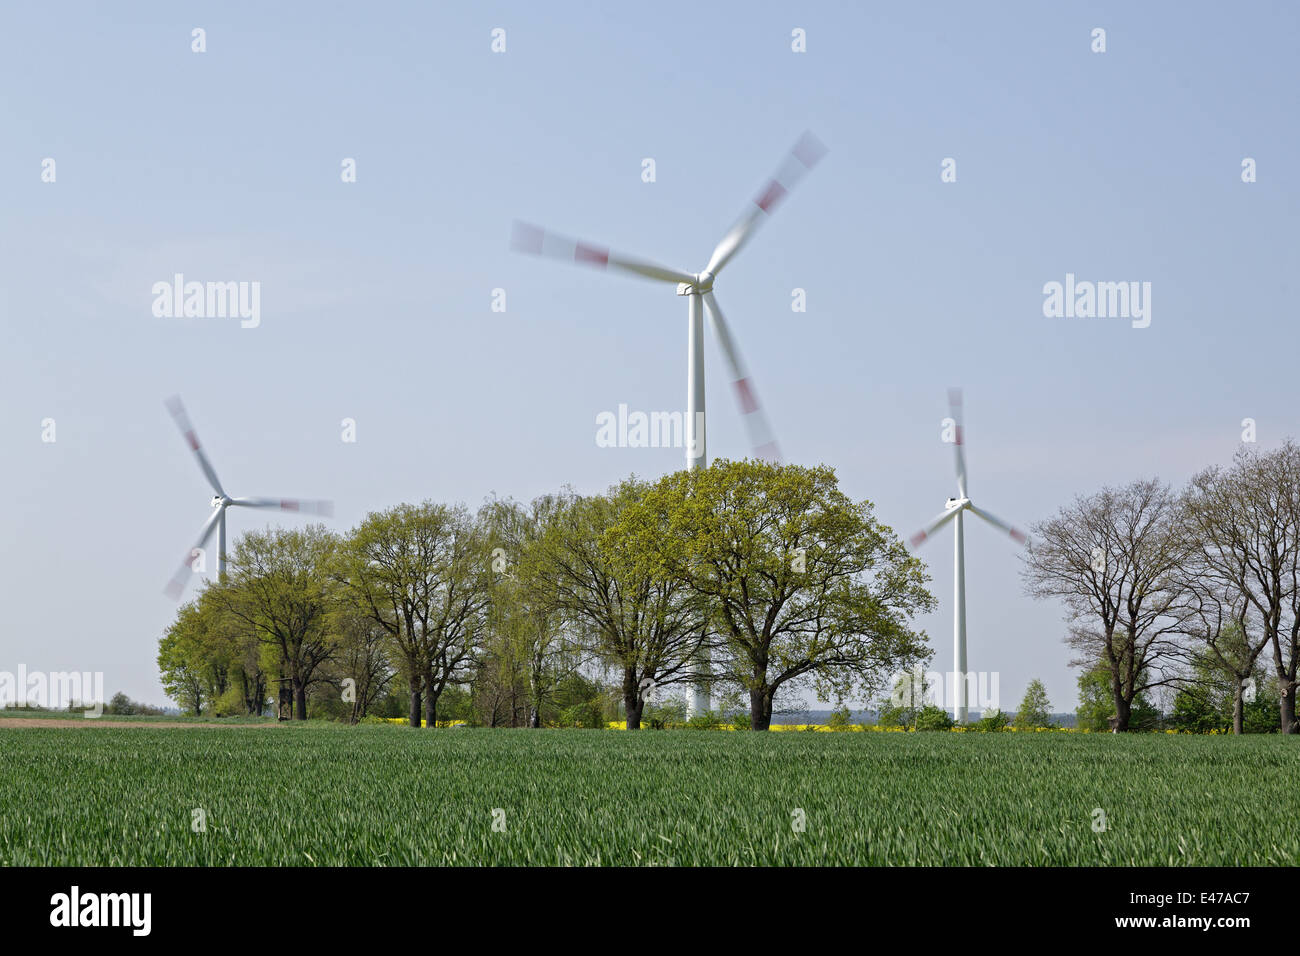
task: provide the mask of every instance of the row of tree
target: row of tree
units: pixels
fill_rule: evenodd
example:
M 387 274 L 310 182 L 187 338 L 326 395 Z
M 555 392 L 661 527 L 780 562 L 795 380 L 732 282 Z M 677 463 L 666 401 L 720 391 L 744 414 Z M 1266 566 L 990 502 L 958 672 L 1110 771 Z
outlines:
M 1272 715 L 1273 726 L 1283 733 L 1297 732 L 1295 699 L 1300 651 L 1300 447 L 1289 441 L 1270 453 L 1244 447 L 1230 466 L 1205 468 L 1179 492 L 1154 478 L 1080 497 L 1034 528 L 1023 575 L 1030 595 L 1061 600 L 1069 611 L 1069 642 L 1094 689 L 1100 680 L 1109 693 L 1114 730 L 1127 730 L 1135 724 L 1135 713 L 1151 709 L 1150 696 L 1164 687 L 1175 692 L 1172 715 L 1191 726 L 1209 730 L 1230 708 L 1233 733 L 1259 728 L 1261 713 Z
M 743 695 L 752 729 L 768 729 L 778 693 L 797 687 L 813 688 L 823 699 L 868 698 L 885 687 L 891 675 L 929 659 L 924 637 L 911 626 L 914 614 L 934 608 L 924 567 L 874 515 L 872 505 L 843 495 L 831 468 L 717 460 L 708 469 L 678 472 L 651 483 L 630 479 L 597 496 L 564 491 L 525 503 L 492 498 L 477 511 L 426 501 L 373 513 L 344 536 L 319 526 L 249 533 L 237 540 L 225 579 L 207 584 L 179 613 L 160 643 L 159 663 L 167 692 L 189 710 L 260 713 L 270 692 L 278 691 L 297 719 L 306 719 L 309 696 L 336 698 L 356 722 L 400 687 L 410 724 L 436 727 L 444 700 L 471 707 L 485 722 L 542 726 L 549 714 L 581 707 L 601 674 L 614 677 L 629 730 L 640 727 L 647 702 L 703 684 L 715 695 Z

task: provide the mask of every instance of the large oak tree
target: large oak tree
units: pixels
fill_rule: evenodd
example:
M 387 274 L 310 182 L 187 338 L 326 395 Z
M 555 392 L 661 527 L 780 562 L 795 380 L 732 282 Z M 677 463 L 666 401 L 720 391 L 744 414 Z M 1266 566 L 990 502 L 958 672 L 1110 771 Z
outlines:
M 705 618 L 698 600 L 678 581 L 654 574 L 645 566 L 619 559 L 615 542 L 605 536 L 640 499 L 647 486 L 630 478 L 601 495 L 581 496 L 567 491 L 551 502 L 542 531 L 522 554 L 520 573 L 533 580 L 547 582 L 544 601 L 559 612 L 593 655 L 619 670 L 628 729 L 637 730 L 651 689 L 689 682 L 694 678 L 694 662 L 706 637 Z
M 484 539 L 471 514 L 462 506 L 449 506 L 426 501 L 419 505 L 402 504 L 382 512 L 371 513 L 347 538 L 336 573 L 355 606 L 389 634 L 409 692 L 409 720 L 412 727 L 420 727 L 422 702 L 427 727 L 436 727 L 438 699 L 448 685 L 469 679 L 488 601 L 490 573 Z
M 681 583 L 704 602 L 711 628 L 717 633 L 726 676 L 749 691 L 751 728 L 768 730 L 776 694 L 787 685 L 809 684 L 825 699 L 858 693 L 869 698 L 895 673 L 929 657 L 923 635 L 910 626 L 914 614 L 934 608 L 923 564 L 908 552 L 892 530 L 875 519 L 871 502 L 854 502 L 840 491 L 832 468 L 718 460 L 706 469 L 682 471 L 662 478 L 627 508 L 605 539 L 622 561 L 655 579 Z
M 331 657 L 335 637 L 328 619 L 334 600 L 330 572 L 339 540 L 321 524 L 291 530 L 273 529 L 241 535 L 230 559 L 227 580 L 210 588 L 215 600 L 232 616 L 274 649 L 281 667 L 292 688 L 295 719 L 306 720 L 306 689 L 316 680 L 318 668 Z

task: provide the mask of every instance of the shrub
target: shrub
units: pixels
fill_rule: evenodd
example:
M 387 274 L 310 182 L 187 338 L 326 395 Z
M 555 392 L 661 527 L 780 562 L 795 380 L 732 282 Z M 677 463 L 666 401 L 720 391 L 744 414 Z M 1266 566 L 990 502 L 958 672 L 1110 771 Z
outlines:
M 1034 679 L 1029 684 L 1013 722 L 1014 726 L 1019 730 L 1025 730 L 1041 728 L 1049 728 L 1053 726 L 1050 714 L 1050 704 L 1044 686 L 1040 680 Z
M 1003 711 L 998 709 L 990 713 L 985 713 L 977 723 L 977 729 L 981 732 L 997 732 L 1005 730 L 1011 724 L 1011 718 Z
M 947 711 L 934 705 L 927 705 L 918 712 L 915 723 L 915 730 L 920 731 L 945 731 L 951 729 L 955 723 Z
M 723 724 L 721 715 L 715 711 L 710 709 L 698 713 L 692 716 L 687 720 L 686 725 L 689 729 L 704 730 L 711 730 L 720 728 Z
M 832 710 L 827 721 L 827 727 L 833 731 L 848 731 L 852 726 L 852 715 L 847 705 L 842 705 Z
M 560 712 L 560 726 L 565 727 L 572 727 L 592 729 L 603 729 L 606 725 L 603 703 L 598 699 L 593 699 L 588 701 L 565 708 Z

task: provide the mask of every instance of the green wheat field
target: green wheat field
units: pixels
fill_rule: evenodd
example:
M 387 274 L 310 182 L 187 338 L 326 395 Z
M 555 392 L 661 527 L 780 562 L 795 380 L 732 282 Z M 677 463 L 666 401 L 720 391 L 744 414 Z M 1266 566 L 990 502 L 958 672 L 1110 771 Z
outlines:
M 1242 738 L 1151 735 L 880 734 L 446 730 L 307 724 L 302 726 L 32 729 L 0 729 L 4 773 L 0 796 L 0 863 L 7 865 L 941 865 L 1300 865 L 1300 742 L 1272 735 Z

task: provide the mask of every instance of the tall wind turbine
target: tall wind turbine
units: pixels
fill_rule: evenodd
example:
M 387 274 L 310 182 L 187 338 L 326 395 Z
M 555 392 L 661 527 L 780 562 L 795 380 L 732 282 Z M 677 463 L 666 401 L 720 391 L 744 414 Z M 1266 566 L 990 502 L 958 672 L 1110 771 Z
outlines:
M 615 269 L 660 282 L 672 282 L 686 299 L 686 419 L 685 424 L 686 468 L 707 468 L 708 461 L 705 444 L 705 327 L 702 310 L 707 310 L 732 376 L 732 384 L 755 458 L 781 459 L 772 430 L 758 403 L 758 396 L 714 292 L 714 280 L 794 187 L 826 154 L 826 148 L 812 133 L 804 133 L 771 178 L 715 248 L 703 272 L 685 272 L 549 232 L 526 222 L 516 221 L 510 245 L 517 251 L 565 260 L 599 269 Z M 690 710 L 697 714 L 709 709 L 708 692 L 702 683 L 695 688 Z M 699 662 L 701 675 L 708 677 L 708 653 Z
M 750 239 L 784 197 L 823 156 L 827 149 L 810 133 L 805 133 L 787 156 L 781 166 L 715 248 L 704 270 L 697 274 L 671 268 L 543 230 L 537 226 L 515 221 L 511 245 L 516 251 L 565 260 L 600 269 L 613 269 L 676 285 L 676 294 L 687 298 L 687 382 L 685 436 L 687 468 L 693 469 L 707 467 L 704 419 L 705 405 L 703 342 L 703 310 L 707 308 L 717 340 L 730 369 L 735 393 L 756 457 L 779 460 L 779 453 L 772 433 L 758 403 L 755 389 L 713 291 L 715 279 L 724 267 Z
M 191 572 L 195 551 L 203 548 L 211 537 L 214 530 L 218 531 L 218 573 L 220 581 L 226 577 L 226 509 L 233 506 L 268 509 L 326 516 L 332 515 L 332 505 L 330 501 L 316 500 L 265 498 L 233 498 L 226 494 L 210 462 L 204 452 L 179 396 L 174 396 L 166 402 L 169 411 L 197 459 L 200 467 L 216 494 L 211 500 L 212 514 L 204 524 L 196 544 L 186 554 L 181 566 L 166 587 L 166 593 L 174 599 L 178 599 Z
M 783 199 L 826 153 L 824 145 L 811 133 L 805 131 L 776 172 L 717 245 L 702 273 L 690 273 L 546 231 L 536 225 L 515 221 L 511 245 L 516 251 L 564 260 L 604 270 L 615 269 L 657 281 L 676 284 L 676 295 L 687 297 L 688 310 L 686 417 L 684 432 L 687 469 L 707 467 L 705 423 L 705 386 L 703 347 L 703 310 L 707 308 L 717 340 L 730 369 L 736 396 L 756 458 L 779 460 L 779 452 L 772 431 L 760 408 L 755 389 L 712 289 L 717 275 L 764 223 Z M 709 694 L 701 683 L 694 692 L 690 712 L 700 713 L 710 708 Z M 709 666 L 707 653 L 700 662 L 701 674 L 707 677 Z
M 966 468 L 964 454 L 964 427 L 962 423 L 962 397 L 960 389 L 952 388 L 949 392 L 950 413 L 954 429 L 954 443 L 958 497 L 948 499 L 945 510 L 922 530 L 913 535 L 908 543 L 915 550 L 948 521 L 955 521 L 955 566 L 954 589 L 955 610 L 954 633 L 954 672 L 955 676 L 954 717 L 959 724 L 965 724 L 968 718 L 966 617 L 965 598 L 963 512 L 967 510 L 1005 533 L 1022 546 L 1028 540 L 1023 532 L 973 504 L 968 495 Z

